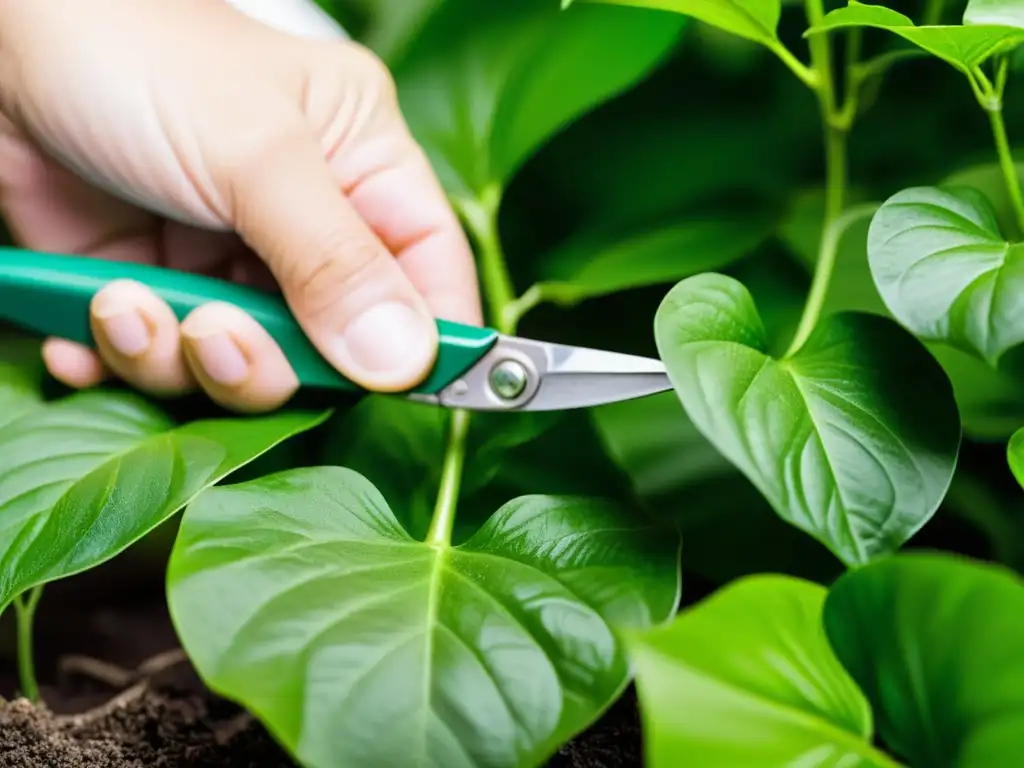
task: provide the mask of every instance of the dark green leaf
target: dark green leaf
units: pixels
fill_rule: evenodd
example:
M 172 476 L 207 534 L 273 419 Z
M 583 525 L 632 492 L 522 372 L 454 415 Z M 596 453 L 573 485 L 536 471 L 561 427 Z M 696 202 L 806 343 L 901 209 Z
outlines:
M 269 417 L 202 421 L 175 428 L 160 412 L 132 395 L 106 392 L 85 392 L 33 411 L 0 428 L 0 524 L 0 608 L 7 606 L 13 597 L 34 586 L 75 574 L 108 560 L 163 522 L 200 492 L 282 440 L 316 425 L 324 416 L 305 413 L 280 413 Z
M 878 730 L 888 746 L 911 765 L 932 768 L 967 766 L 974 768 L 1004 768 L 1015 764 L 1024 750 L 1024 653 L 1024 584 L 1007 570 L 944 554 L 902 554 L 844 574 L 833 587 L 823 608 L 826 633 L 838 657 L 864 691 L 873 707 Z
M 775 223 L 766 211 L 745 215 L 687 220 L 677 214 L 671 223 L 622 236 L 596 231 L 586 232 L 547 257 L 542 264 L 541 292 L 547 299 L 570 305 L 582 300 L 624 290 L 672 282 L 701 272 L 724 268 L 751 252 L 771 235 Z
M 899 192 L 884 203 L 871 222 L 868 243 L 868 255 L 872 273 L 882 297 L 895 318 L 923 340 L 943 342 L 975 354 L 997 369 L 1004 355 L 1024 340 L 1024 247 L 1007 242 L 999 232 L 992 206 L 980 192 L 969 188 L 916 187 Z
M 1024 29 L 998 25 L 976 25 L 916 26 L 910 18 L 883 6 L 859 3 L 855 0 L 850 0 L 847 7 L 834 10 L 827 14 L 821 23 L 808 30 L 806 35 L 819 34 L 832 30 L 855 27 L 866 27 L 884 29 L 892 32 L 945 61 L 966 74 L 995 54 L 1005 52 L 1024 42 Z
M 591 5 L 560 12 L 556 0 L 518 0 L 513 3 L 481 3 L 474 0 L 454 0 L 440 5 L 394 70 L 404 114 L 431 160 L 449 194 L 466 201 L 486 199 L 494 195 L 541 145 L 572 121 L 648 74 L 674 48 L 686 19 L 653 12 Z
M 815 536 L 847 564 L 857 564 L 896 550 L 934 514 L 950 483 L 959 451 L 960 421 L 949 382 L 936 362 L 916 340 L 889 319 L 859 313 L 838 314 L 821 321 L 801 350 L 792 357 L 777 359 L 767 355 L 765 332 L 749 292 L 736 280 L 714 273 L 686 279 L 670 292 L 658 310 L 655 325 L 658 347 L 680 399 L 697 428 L 756 485 L 783 519 Z M 934 395 L 926 400 L 919 394 L 930 389 Z
M 644 722 L 646 765 L 655 768 L 675 768 L 682 765 L 773 768 L 855 766 L 892 768 L 896 764 L 872 746 L 872 714 L 862 693 L 836 659 L 822 629 L 821 614 L 827 591 L 821 586 L 783 576 L 761 575 L 740 579 L 681 614 L 673 623 L 640 633 L 629 632 L 628 646 L 635 669 Z
M 644 628 L 671 617 L 678 598 L 678 539 L 672 532 L 603 502 L 579 498 L 523 497 L 506 504 L 466 544 L 453 548 L 418 543 L 402 528 L 377 490 L 361 475 L 345 468 L 324 467 L 297 470 L 207 492 L 187 509 L 169 568 L 169 602 L 182 642 L 208 684 L 254 712 L 307 768 L 332 768 L 338 765 L 411 765 L 449 768 L 536 765 L 560 743 L 590 723 L 626 685 L 629 667 L 610 625 Z
M 738 36 L 769 46 L 778 43 L 777 29 L 781 13 L 781 0 L 582 0 L 579 4 L 590 3 L 604 3 L 669 11 L 693 17 Z M 573 0 L 563 0 L 564 5 L 573 4 Z
M 649 510 L 679 526 L 686 546 L 686 569 L 716 583 L 723 583 L 755 572 L 778 571 L 830 582 L 841 567 L 829 551 L 797 529 L 782 522 L 750 482 L 694 427 L 673 392 L 595 408 L 592 415 L 608 452 L 630 477 L 636 496 Z

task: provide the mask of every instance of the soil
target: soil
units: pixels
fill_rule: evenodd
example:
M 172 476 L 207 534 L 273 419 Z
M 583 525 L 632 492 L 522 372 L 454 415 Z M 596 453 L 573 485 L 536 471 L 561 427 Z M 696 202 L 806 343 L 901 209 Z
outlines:
M 159 574 L 125 572 L 126 561 L 120 558 L 108 566 L 47 587 L 37 615 L 35 648 L 43 705 L 36 706 L 21 698 L 0 702 L 0 768 L 296 768 L 257 721 L 235 705 L 216 696 L 204 687 L 178 646 L 165 606 Z M 635 698 L 631 688 L 594 727 L 566 746 L 548 763 L 549 768 L 638 768 L 642 767 L 640 730 Z M 4 616 L 0 654 L 0 694 L 9 699 L 16 694 L 17 682 L 11 616 Z

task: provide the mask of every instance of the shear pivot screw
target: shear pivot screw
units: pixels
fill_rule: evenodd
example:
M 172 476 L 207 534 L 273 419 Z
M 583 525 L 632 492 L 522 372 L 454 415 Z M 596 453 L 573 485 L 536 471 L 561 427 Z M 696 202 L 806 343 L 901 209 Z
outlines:
M 524 392 L 528 383 L 528 373 L 525 367 L 517 361 L 511 360 L 504 360 L 493 367 L 490 372 L 489 381 L 492 391 L 503 400 L 513 400 Z

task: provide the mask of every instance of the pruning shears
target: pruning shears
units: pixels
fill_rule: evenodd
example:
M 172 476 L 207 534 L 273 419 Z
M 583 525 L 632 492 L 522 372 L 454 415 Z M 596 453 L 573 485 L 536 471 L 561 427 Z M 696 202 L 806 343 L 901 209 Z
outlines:
M 249 313 L 278 343 L 303 387 L 350 392 L 366 392 L 328 363 L 308 339 L 281 296 L 214 278 L 153 266 L 31 251 L 15 248 L 0 248 L 0 319 L 31 332 L 63 338 L 95 348 L 89 321 L 89 305 L 94 294 L 110 281 L 129 278 L 149 287 L 170 306 L 180 320 L 200 305 L 213 301 L 228 302 Z M 503 335 L 494 330 L 439 320 L 439 350 L 433 370 L 416 388 L 394 395 L 441 406 L 481 411 L 550 411 L 593 406 L 655 394 L 672 388 L 663 365 L 656 359 Z

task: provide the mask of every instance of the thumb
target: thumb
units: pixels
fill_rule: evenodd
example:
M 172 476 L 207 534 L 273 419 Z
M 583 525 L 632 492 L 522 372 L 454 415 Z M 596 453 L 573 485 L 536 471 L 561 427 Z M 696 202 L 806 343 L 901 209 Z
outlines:
M 253 160 L 235 165 L 227 185 L 232 224 L 241 237 L 265 261 L 276 278 L 295 317 L 320 353 L 348 378 L 367 389 L 385 392 L 407 390 L 426 378 L 436 358 L 438 339 L 436 321 L 396 260 L 345 198 L 315 139 L 301 128 L 260 147 Z

